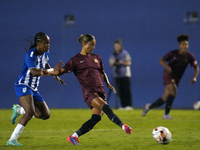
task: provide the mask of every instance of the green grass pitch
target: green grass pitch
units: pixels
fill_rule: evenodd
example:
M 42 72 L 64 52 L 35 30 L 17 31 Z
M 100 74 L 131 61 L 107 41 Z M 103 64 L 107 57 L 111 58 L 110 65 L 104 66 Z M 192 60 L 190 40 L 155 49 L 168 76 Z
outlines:
M 22 143 L 23 147 L 6 146 L 6 143 L 10 136 L 16 125 L 12 125 L 10 121 L 10 117 L 12 113 L 12 110 L 2 109 L 0 112 L 0 150 L 11 150 L 9 149 L 29 150 L 92 150 L 141 150 L 196 150 L 200 149 L 200 111 L 188 110 L 171 110 L 171 114 L 175 120 L 163 120 L 162 117 L 164 110 L 159 109 L 151 110 L 145 118 L 141 116 L 142 109 L 138 109 L 127 111 L 118 110 L 114 109 L 114 111 L 121 119 L 125 123 L 126 123 L 133 128 L 133 134 L 128 135 L 116 125 L 109 120 L 106 115 L 103 116 L 101 121 L 89 132 L 79 138 L 81 145 L 75 146 L 67 141 L 67 136 L 73 133 L 87 120 L 91 117 L 91 110 L 87 109 L 51 109 L 51 115 L 50 119 L 44 121 L 38 119 L 32 118 L 18 139 L 18 142 Z M 152 130 L 157 126 L 165 126 L 172 132 L 172 142 L 167 145 L 158 144 L 152 137 Z M 19 116 L 17 120 L 18 121 L 21 116 Z

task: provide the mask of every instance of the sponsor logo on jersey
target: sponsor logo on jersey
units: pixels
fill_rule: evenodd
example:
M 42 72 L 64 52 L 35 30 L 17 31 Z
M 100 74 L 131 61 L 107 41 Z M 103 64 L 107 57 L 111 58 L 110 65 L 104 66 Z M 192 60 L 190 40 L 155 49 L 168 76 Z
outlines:
M 98 60 L 96 59 L 93 60 L 95 61 L 93 62 L 98 63 Z

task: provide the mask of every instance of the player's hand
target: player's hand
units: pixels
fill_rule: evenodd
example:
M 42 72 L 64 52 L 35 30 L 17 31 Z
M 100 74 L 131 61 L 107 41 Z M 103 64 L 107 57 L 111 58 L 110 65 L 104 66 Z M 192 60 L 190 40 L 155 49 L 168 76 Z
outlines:
M 117 93 L 114 87 L 109 83 L 108 83 L 107 87 L 113 90 L 114 94 L 116 94 Z
M 166 68 L 165 68 L 168 73 L 171 73 L 172 71 L 171 67 L 170 66 L 166 66 Z
M 191 80 L 190 78 L 190 83 L 193 84 L 198 80 L 196 78 L 192 78 Z
M 54 76 L 55 79 L 61 84 L 66 85 L 66 83 L 61 79 L 57 76 Z
M 56 65 L 54 68 L 54 70 L 58 70 L 62 67 L 64 66 L 64 62 L 63 64 L 61 59 Z

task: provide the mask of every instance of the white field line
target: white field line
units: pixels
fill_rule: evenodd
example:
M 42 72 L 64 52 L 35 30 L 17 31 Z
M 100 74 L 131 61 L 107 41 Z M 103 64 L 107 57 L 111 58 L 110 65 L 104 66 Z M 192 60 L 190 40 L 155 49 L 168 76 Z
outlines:
M 76 129 L 71 129 L 69 130 L 53 130 L 41 131 L 43 130 L 39 131 L 35 130 L 31 131 L 23 131 L 23 133 L 25 132 L 29 133 L 27 132 L 41 132 L 39 133 L 46 132 L 48 133 L 53 132 L 64 132 L 73 131 L 77 131 L 77 129 L 75 130 Z M 110 131 L 123 130 L 121 129 L 93 129 L 89 132 L 93 131 L 91 132 L 99 132 Z M 11 131 L 0 131 L 0 133 L 9 133 L 14 131 L 9 130 Z

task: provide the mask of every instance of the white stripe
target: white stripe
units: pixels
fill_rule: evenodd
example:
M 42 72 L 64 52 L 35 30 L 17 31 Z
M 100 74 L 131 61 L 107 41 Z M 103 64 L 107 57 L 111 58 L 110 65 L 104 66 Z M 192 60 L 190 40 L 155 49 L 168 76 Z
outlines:
M 35 88 L 35 84 L 37 77 L 35 77 L 37 76 L 33 77 L 31 84 L 31 88 L 35 89 L 33 88 Z
M 24 84 L 28 85 L 30 77 L 30 71 L 29 68 L 26 74 Z

